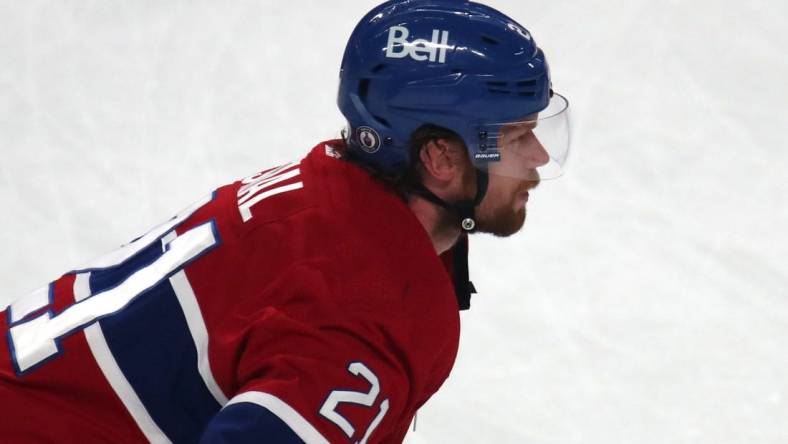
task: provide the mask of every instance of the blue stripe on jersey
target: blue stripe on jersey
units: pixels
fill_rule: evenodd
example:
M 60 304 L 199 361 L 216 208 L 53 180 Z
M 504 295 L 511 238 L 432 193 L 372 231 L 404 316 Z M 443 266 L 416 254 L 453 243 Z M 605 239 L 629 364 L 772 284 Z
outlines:
M 165 279 L 147 291 L 122 310 L 100 320 L 100 325 L 112 355 L 151 417 L 172 442 L 197 443 L 205 426 L 221 407 L 207 388 L 198 370 L 197 351 L 180 304 L 169 280 Z M 97 294 L 117 285 L 138 270 L 150 264 L 163 254 L 162 242 L 155 242 L 119 266 L 93 271 L 90 280 L 91 294 Z
M 251 444 L 266 443 L 289 444 L 300 444 L 304 443 L 289 426 L 267 408 L 249 402 L 243 402 L 227 406 L 210 422 L 200 442 L 202 444 Z
M 118 285 L 135 272 L 155 262 L 164 252 L 161 241 L 157 240 L 152 243 L 125 261 L 121 264 L 106 268 L 80 271 L 82 272 L 91 271 L 90 284 L 91 294 L 96 294 L 110 289 Z
M 153 419 L 173 442 L 197 442 L 204 426 L 221 407 L 207 388 L 198 371 L 197 362 L 197 352 L 184 315 L 173 289 L 168 280 L 151 289 L 152 293 L 132 304 L 117 315 L 103 319 L 100 323 L 111 352 L 122 371 Z

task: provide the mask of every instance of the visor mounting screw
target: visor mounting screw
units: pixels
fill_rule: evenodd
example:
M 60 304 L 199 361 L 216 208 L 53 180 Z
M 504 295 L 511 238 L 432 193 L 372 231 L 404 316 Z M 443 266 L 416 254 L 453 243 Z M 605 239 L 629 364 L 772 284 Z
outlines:
M 487 151 L 487 145 L 485 144 L 481 144 L 480 147 L 480 151 L 484 152 Z
M 475 221 L 471 218 L 466 218 L 461 222 L 462 228 L 466 231 L 470 231 L 474 229 L 476 225 Z
M 384 144 L 387 145 L 391 145 L 393 143 L 393 139 L 391 137 L 388 137 L 384 138 Z
M 489 134 L 485 131 L 481 131 L 480 133 L 479 131 L 479 137 L 482 141 L 483 140 L 487 139 L 488 135 Z

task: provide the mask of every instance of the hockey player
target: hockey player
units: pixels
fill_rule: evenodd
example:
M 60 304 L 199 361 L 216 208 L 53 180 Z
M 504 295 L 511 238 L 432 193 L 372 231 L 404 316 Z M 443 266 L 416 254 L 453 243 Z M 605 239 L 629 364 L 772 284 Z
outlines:
M 401 443 L 415 411 L 435 393 L 450 373 L 458 349 L 459 309 L 468 308 L 471 288 L 467 278 L 467 233 L 479 231 L 507 237 L 523 226 L 528 193 L 541 179 L 558 175 L 568 153 L 567 100 L 552 91 L 546 59 L 527 30 L 496 10 L 476 3 L 447 0 L 394 0 L 375 8 L 360 21 L 348 43 L 342 65 L 338 104 L 348 123 L 345 139 L 320 143 L 302 160 L 266 170 L 222 188 L 122 248 L 73 271 L 10 305 L 0 319 L 0 441 L 12 443 L 134 443 L 139 442 L 172 443 Z

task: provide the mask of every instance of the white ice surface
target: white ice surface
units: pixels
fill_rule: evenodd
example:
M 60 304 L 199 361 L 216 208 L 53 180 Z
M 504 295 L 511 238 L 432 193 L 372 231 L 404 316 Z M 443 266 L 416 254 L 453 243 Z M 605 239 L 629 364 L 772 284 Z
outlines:
M 677 0 L 507 1 L 490 1 L 529 28 L 550 58 L 555 89 L 571 98 L 574 115 L 574 153 L 569 174 L 532 192 L 526 231 L 508 241 L 479 236 L 472 239 L 472 276 L 480 291 L 470 312 L 464 314 L 461 350 L 451 379 L 419 414 L 417 431 L 407 436 L 406 443 L 532 443 L 536 444 L 683 443 L 788 443 L 788 133 L 788 3 L 776 0 L 746 1 Z M 0 305 L 129 240 L 172 215 L 218 185 L 302 155 L 318 141 L 337 136 L 343 123 L 335 105 L 338 67 L 347 35 L 373 1 L 181 1 L 0 0 Z

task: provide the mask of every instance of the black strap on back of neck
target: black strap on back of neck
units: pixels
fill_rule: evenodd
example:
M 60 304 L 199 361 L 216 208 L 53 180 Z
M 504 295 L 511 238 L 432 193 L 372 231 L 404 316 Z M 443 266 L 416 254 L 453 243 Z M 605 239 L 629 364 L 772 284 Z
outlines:
M 459 310 L 461 311 L 470 309 L 471 303 L 471 296 L 477 292 L 474 285 L 469 278 L 468 255 L 468 238 L 467 234 L 462 234 L 458 240 L 457 244 L 453 248 L 453 282 Z

